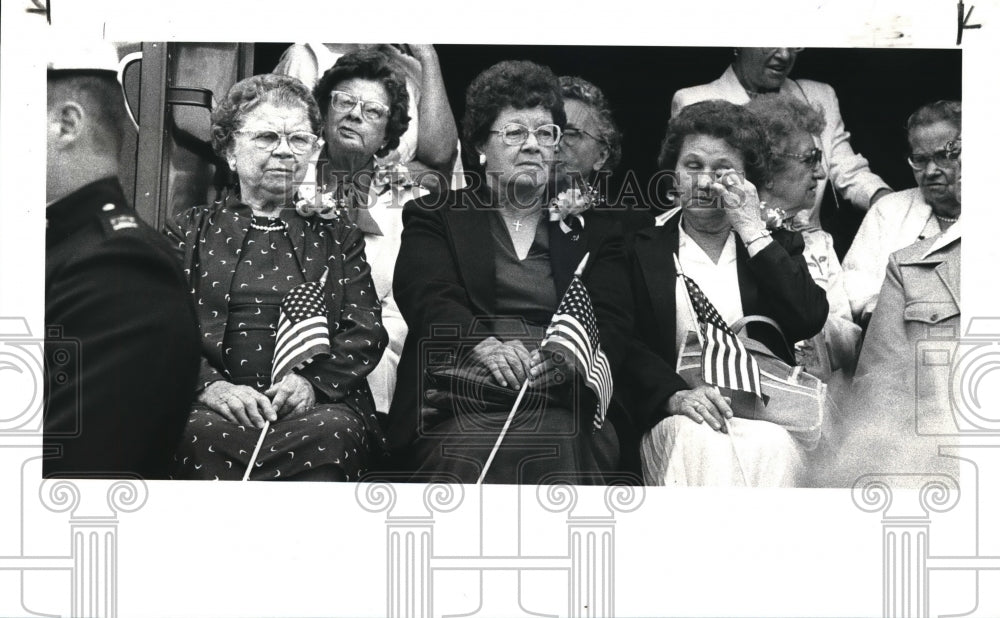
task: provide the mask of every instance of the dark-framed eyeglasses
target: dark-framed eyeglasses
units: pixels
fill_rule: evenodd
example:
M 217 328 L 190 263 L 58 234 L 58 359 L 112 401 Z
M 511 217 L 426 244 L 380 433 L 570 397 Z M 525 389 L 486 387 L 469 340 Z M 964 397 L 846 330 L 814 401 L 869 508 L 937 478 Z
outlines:
M 936 150 L 932 153 L 911 153 L 907 160 L 912 169 L 916 171 L 920 171 L 925 170 L 932 160 L 937 167 L 951 168 L 957 165 L 961 155 L 961 137 L 946 143 L 944 148 Z
M 315 134 L 303 131 L 288 133 L 280 133 L 268 130 L 261 131 L 239 130 L 235 133 L 249 136 L 250 141 L 259 149 L 270 152 L 274 151 L 280 144 L 282 139 L 286 140 L 290 149 L 297 154 L 308 154 L 315 148 L 319 138 Z
M 534 135 L 539 145 L 545 147 L 552 147 L 559 143 L 562 136 L 562 131 L 558 125 L 552 124 L 546 124 L 533 129 L 518 123 L 510 123 L 505 125 L 500 130 L 491 130 L 490 133 L 500 135 L 503 142 L 508 145 L 513 146 L 519 146 L 525 143 L 530 135 Z
M 778 157 L 792 159 L 800 161 L 808 166 L 813 167 L 821 163 L 823 154 L 821 148 L 815 147 L 803 153 L 796 153 L 774 152 L 772 154 Z
M 331 91 L 331 96 L 330 107 L 339 112 L 350 112 L 359 104 L 361 105 L 362 115 L 367 121 L 376 122 L 388 117 L 390 110 L 388 106 L 378 101 L 374 101 L 364 100 L 348 92 L 340 91 Z
M 582 129 L 571 127 L 562 131 L 562 136 L 560 143 L 570 146 L 575 146 L 582 140 L 584 136 L 588 137 L 599 143 L 606 145 L 607 144 L 606 140 Z

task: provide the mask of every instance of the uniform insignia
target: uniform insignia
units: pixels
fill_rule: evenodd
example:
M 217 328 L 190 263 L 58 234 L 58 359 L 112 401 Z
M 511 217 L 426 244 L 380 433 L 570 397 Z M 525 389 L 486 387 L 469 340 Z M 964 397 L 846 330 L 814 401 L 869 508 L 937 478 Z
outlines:
M 138 222 L 134 215 L 128 214 L 121 214 L 109 218 L 109 221 L 112 231 L 117 231 L 122 229 L 137 228 L 139 227 Z

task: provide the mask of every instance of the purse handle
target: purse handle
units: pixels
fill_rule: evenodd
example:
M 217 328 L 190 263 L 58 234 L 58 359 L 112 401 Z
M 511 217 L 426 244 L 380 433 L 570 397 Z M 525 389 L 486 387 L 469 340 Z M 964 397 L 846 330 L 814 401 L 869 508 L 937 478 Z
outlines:
M 738 334 L 742 332 L 749 323 L 763 323 L 768 324 L 774 328 L 778 333 L 784 345 L 786 350 L 789 354 L 789 358 L 795 358 L 794 350 L 790 346 L 780 325 L 774 320 L 766 316 L 760 315 L 745 316 L 736 321 L 731 327 L 734 333 Z

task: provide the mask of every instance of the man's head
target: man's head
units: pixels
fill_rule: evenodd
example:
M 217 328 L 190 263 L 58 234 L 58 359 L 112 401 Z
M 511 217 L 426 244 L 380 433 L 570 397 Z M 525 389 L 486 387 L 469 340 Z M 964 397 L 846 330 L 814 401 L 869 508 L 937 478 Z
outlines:
M 47 201 L 51 202 L 92 181 L 117 173 L 117 163 L 127 121 L 123 93 L 115 72 L 117 56 L 112 48 L 103 50 L 99 57 L 78 51 L 73 57 L 72 50 L 54 50 L 50 57 L 47 78 Z

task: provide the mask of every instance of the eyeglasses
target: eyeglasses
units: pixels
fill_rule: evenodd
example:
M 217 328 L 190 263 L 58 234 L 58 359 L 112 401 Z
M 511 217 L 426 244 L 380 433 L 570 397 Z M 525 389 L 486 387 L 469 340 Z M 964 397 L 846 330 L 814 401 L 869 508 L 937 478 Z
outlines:
M 920 153 L 911 153 L 907 160 L 912 169 L 919 171 L 925 170 L 932 160 L 937 167 L 951 168 L 955 166 L 960 158 L 961 152 L 961 138 L 958 139 L 947 142 L 944 148 L 937 150 L 930 154 Z
M 584 136 L 589 137 L 595 141 L 602 144 L 606 144 L 606 140 L 581 129 L 575 128 L 567 128 L 562 133 L 561 143 L 570 146 L 576 146 L 581 141 Z
M 795 153 L 773 152 L 773 156 L 798 160 L 810 167 L 814 167 L 822 161 L 822 150 L 815 147 L 803 154 Z
M 553 124 L 542 125 L 534 129 L 530 129 L 526 126 L 516 123 L 511 123 L 503 126 L 500 130 L 491 130 L 490 133 L 496 134 L 500 135 L 504 143 L 511 146 L 519 146 L 523 144 L 527 141 L 529 135 L 535 135 L 538 145 L 545 147 L 552 147 L 559 143 L 562 136 L 562 131 L 557 125 Z
M 295 154 L 306 154 L 313 150 L 319 138 L 314 134 L 307 132 L 280 133 L 273 131 L 259 131 L 239 130 L 234 133 L 247 135 L 257 148 L 270 152 L 275 150 L 280 145 L 282 138 L 286 139 L 289 147 Z
M 387 105 L 377 101 L 364 100 L 350 93 L 339 91 L 332 91 L 330 105 L 332 109 L 341 112 L 351 112 L 360 102 L 363 118 L 370 122 L 377 122 L 387 117 L 389 113 L 390 109 Z

